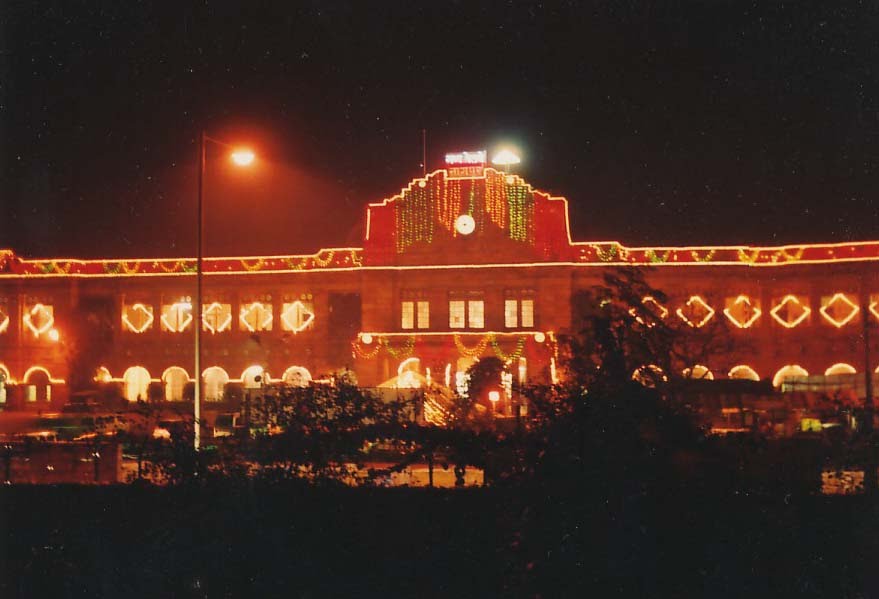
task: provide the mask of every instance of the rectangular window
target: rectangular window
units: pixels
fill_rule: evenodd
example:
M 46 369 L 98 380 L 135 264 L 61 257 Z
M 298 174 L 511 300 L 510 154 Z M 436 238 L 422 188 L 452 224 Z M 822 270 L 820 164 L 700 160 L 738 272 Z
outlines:
M 514 299 L 506 299 L 504 306 L 505 306 L 504 310 L 505 328 L 518 328 L 518 302 Z
M 453 329 L 460 329 L 465 328 L 466 324 L 465 315 L 465 309 L 466 303 L 462 300 L 449 300 L 449 327 Z
M 468 318 L 469 328 L 484 328 L 484 304 L 483 300 L 468 300 Z
M 179 301 L 172 304 L 162 304 L 161 327 L 163 331 L 179 333 L 187 329 L 192 324 L 192 304 L 188 301 Z
M 309 295 L 303 299 L 283 303 L 280 315 L 282 330 L 297 333 L 307 330 L 313 327 L 315 317 L 313 303 Z
M 152 327 L 154 322 L 154 312 L 152 306 L 142 303 L 133 303 L 131 304 L 125 304 L 122 309 L 122 321 L 123 329 L 129 332 L 139 334 L 144 332 Z
M 429 301 L 417 301 L 417 329 L 427 329 L 430 327 L 429 318 Z
M 504 305 L 504 324 L 506 329 L 525 328 L 533 328 L 535 324 L 533 291 L 529 290 L 511 290 L 506 292 L 506 297 Z
M 530 328 L 534 327 L 534 299 L 523 299 L 521 302 L 521 326 L 524 328 Z
M 401 304 L 401 329 L 414 329 L 414 302 L 410 301 L 403 301 Z
M 232 309 L 230 304 L 217 302 L 213 302 L 209 304 L 203 304 L 202 311 L 202 319 L 203 331 L 209 332 L 215 334 L 223 332 L 231 329 L 232 319 Z
M 268 331 L 272 330 L 273 316 L 273 309 L 271 304 L 255 301 L 256 302 L 246 303 L 241 305 L 239 315 L 240 330 L 249 332 Z

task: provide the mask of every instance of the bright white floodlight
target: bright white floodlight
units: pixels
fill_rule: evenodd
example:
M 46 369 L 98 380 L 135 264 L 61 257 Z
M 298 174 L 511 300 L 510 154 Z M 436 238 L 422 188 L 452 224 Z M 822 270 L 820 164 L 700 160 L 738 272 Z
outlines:
M 506 166 L 518 164 L 521 162 L 521 158 L 509 149 L 501 149 L 492 159 L 492 163 L 501 166 Z

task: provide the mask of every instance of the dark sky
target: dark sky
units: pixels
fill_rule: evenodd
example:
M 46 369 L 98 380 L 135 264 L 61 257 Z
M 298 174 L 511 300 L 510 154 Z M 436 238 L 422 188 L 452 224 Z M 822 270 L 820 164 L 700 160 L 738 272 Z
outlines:
M 827 2 L 624 2 L 555 4 L 456 2 L 169 3 L 65 0 L 57 3 L 7 0 L 0 8 L 0 245 L 31 256 L 172 256 L 194 252 L 196 138 L 202 127 L 221 139 L 252 141 L 260 156 L 260 168 L 246 174 L 228 170 L 220 147 L 210 149 L 207 193 L 207 250 L 214 254 L 287 253 L 360 242 L 364 204 L 394 193 L 420 171 L 421 129 L 428 129 L 429 166 L 438 167 L 444 152 L 516 142 L 525 154 L 521 172 L 532 184 L 570 199 L 575 239 L 616 239 L 628 244 L 771 243 L 879 239 L 879 2 Z

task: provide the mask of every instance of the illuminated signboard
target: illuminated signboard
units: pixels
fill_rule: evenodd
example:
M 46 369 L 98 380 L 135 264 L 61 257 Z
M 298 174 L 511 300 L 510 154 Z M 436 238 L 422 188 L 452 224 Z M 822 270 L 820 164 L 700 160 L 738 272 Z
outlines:
M 484 149 L 477 151 L 465 151 L 445 154 L 445 162 L 448 168 L 448 176 L 451 178 L 470 178 L 482 176 L 484 167 L 487 160 L 487 153 Z

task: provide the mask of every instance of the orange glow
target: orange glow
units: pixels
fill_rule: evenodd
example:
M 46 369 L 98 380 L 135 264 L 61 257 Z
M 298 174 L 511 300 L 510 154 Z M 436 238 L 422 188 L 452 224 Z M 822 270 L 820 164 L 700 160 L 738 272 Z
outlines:
M 58 342 L 60 338 L 60 334 L 58 330 L 56 329 L 52 329 L 48 331 L 47 335 L 50 341 L 54 342 Z
M 251 165 L 255 160 L 255 155 L 253 151 L 245 148 L 239 148 L 232 152 L 231 159 L 234 164 L 240 167 L 246 167 Z
M 246 148 L 239 148 L 231 153 L 232 162 L 234 162 L 236 166 L 250 166 L 256 158 L 256 154 L 253 153 L 253 151 Z

